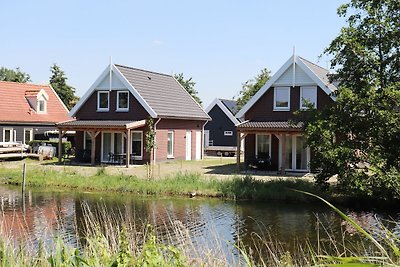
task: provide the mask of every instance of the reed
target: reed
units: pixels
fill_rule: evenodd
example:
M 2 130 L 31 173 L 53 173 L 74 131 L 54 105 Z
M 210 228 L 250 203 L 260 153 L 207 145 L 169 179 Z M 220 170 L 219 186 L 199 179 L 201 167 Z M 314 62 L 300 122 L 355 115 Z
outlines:
M 27 239 L 15 240 L 9 230 L 5 227 L 3 217 L 0 217 L 0 266 L 288 266 L 398 266 L 400 261 L 398 236 L 381 225 L 381 231 L 374 233 L 369 233 L 363 229 L 354 221 L 328 202 L 321 199 L 335 211 L 339 213 L 344 221 L 360 233 L 360 243 L 350 245 L 346 240 L 346 236 L 343 231 L 343 238 L 336 239 L 330 234 L 331 228 L 321 225 L 320 231 L 327 233 L 328 241 L 317 240 L 317 244 L 297 245 L 291 253 L 266 230 L 264 235 L 251 234 L 253 245 L 245 246 L 238 236 L 234 243 L 228 243 L 222 239 L 218 232 L 212 232 L 213 240 L 201 240 L 194 238 L 188 226 L 175 219 L 164 217 L 164 225 L 152 226 L 149 222 L 135 223 L 131 211 L 111 210 L 101 203 L 96 206 L 83 205 L 84 220 L 76 222 L 76 242 L 71 242 L 71 236 L 53 236 L 48 239 L 37 242 Z

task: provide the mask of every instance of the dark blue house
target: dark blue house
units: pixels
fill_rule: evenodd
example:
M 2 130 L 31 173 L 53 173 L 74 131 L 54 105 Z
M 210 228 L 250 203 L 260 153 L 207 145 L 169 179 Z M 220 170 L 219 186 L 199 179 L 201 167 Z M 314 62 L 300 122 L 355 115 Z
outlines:
M 234 116 L 237 112 L 237 106 L 235 100 L 229 100 L 216 98 L 205 110 L 212 119 L 212 121 L 209 121 L 205 126 L 205 149 L 208 155 L 216 154 L 219 155 L 234 155 L 236 151 L 237 134 L 235 125 L 241 122 Z

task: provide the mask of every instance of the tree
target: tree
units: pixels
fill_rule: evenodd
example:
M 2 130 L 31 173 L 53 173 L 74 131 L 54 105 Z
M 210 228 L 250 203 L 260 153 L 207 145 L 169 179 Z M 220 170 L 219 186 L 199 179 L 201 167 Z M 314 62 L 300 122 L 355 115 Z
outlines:
M 311 168 L 320 171 L 316 177 L 318 183 L 323 184 L 333 175 L 337 175 L 338 184 L 344 192 L 352 192 L 384 198 L 400 198 L 400 151 L 398 147 L 400 140 L 400 7 L 400 1 L 388 0 L 373 1 L 361 0 L 354 0 L 338 8 L 338 16 L 347 17 L 348 26 L 342 28 L 340 33 L 331 43 L 324 52 L 333 56 L 331 63 L 338 71 L 331 77 L 341 83 L 335 94 L 336 102 L 333 106 L 322 111 L 313 111 L 305 127 L 308 143 L 314 154 Z
M 52 75 L 50 78 L 50 84 L 63 102 L 68 109 L 71 109 L 76 103 L 79 99 L 80 98 L 75 95 L 75 88 L 71 86 L 66 83 L 67 79 L 65 75 L 64 71 L 62 71 L 58 65 L 54 64 L 51 67 L 51 71 Z
M 265 69 L 262 69 L 260 74 L 258 75 L 253 79 L 248 80 L 242 85 L 242 89 L 239 93 L 239 96 L 236 102 L 239 111 L 251 98 L 252 98 L 271 77 L 270 74 L 272 73 L 267 68 L 263 68 Z
M 18 66 L 15 70 L 6 68 L 5 67 L 1 67 L 0 70 L 0 81 L 7 81 L 14 82 L 25 83 L 30 81 L 30 75 L 21 71 L 19 67 Z
M 191 76 L 190 78 L 185 80 L 183 72 L 179 74 L 175 74 L 174 77 L 195 100 L 201 105 L 202 105 L 202 101 L 198 95 L 198 93 L 194 88 L 196 83 L 193 81 Z

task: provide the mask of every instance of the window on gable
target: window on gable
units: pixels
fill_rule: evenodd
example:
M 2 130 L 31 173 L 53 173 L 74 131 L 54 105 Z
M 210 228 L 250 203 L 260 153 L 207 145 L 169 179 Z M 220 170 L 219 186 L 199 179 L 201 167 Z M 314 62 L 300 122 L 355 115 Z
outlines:
M 117 111 L 128 111 L 129 109 L 129 93 L 125 91 L 118 91 L 117 94 Z
M 224 136 L 233 136 L 233 131 L 224 131 Z
M 300 90 L 300 108 L 302 109 L 306 109 L 308 108 L 310 104 L 314 106 L 315 109 L 317 106 L 317 87 L 301 87 Z
M 289 111 L 290 109 L 290 87 L 275 87 L 274 92 L 274 110 L 280 110 Z
M 37 102 L 37 113 L 46 113 L 47 111 L 47 102 L 46 100 L 42 98 L 43 99 L 39 99 Z
M 100 111 L 109 111 L 109 92 L 107 91 L 99 91 L 98 94 L 98 100 L 97 105 L 98 103 L 97 110 Z

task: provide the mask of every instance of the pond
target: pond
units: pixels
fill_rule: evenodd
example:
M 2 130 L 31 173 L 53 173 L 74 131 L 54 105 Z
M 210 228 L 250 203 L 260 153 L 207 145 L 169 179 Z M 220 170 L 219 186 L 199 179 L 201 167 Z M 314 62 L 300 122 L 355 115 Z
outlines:
M 344 239 L 351 241 L 361 237 L 333 211 L 322 204 L 267 202 L 239 202 L 216 199 L 200 198 L 144 197 L 125 194 L 64 192 L 56 192 L 34 189 L 28 189 L 23 196 L 19 187 L 0 186 L 0 195 L 2 215 L 1 219 L 2 233 L 17 241 L 24 240 L 36 245 L 39 239 L 51 243 L 55 235 L 62 237 L 71 244 L 76 246 L 78 239 L 85 239 L 85 227 L 82 226 L 86 210 L 90 210 L 95 217 L 99 210 L 104 214 L 117 214 L 123 218 L 128 218 L 138 225 L 152 224 L 160 237 L 165 236 L 177 243 L 181 242 L 180 238 L 172 228 L 178 225 L 188 233 L 192 242 L 197 246 L 216 250 L 229 255 L 237 255 L 237 251 L 232 253 L 233 244 L 240 244 L 253 250 L 255 256 L 263 255 L 263 251 L 258 251 L 256 242 L 268 242 L 275 247 L 293 254 L 308 244 L 322 246 L 329 252 L 331 243 L 330 238 Z M 381 221 L 394 232 L 398 234 L 399 226 L 396 222 L 400 219 L 399 211 L 386 211 L 341 209 L 347 214 L 361 224 L 365 229 L 375 231 L 379 226 L 377 219 Z M 103 218 L 97 218 L 101 222 Z

